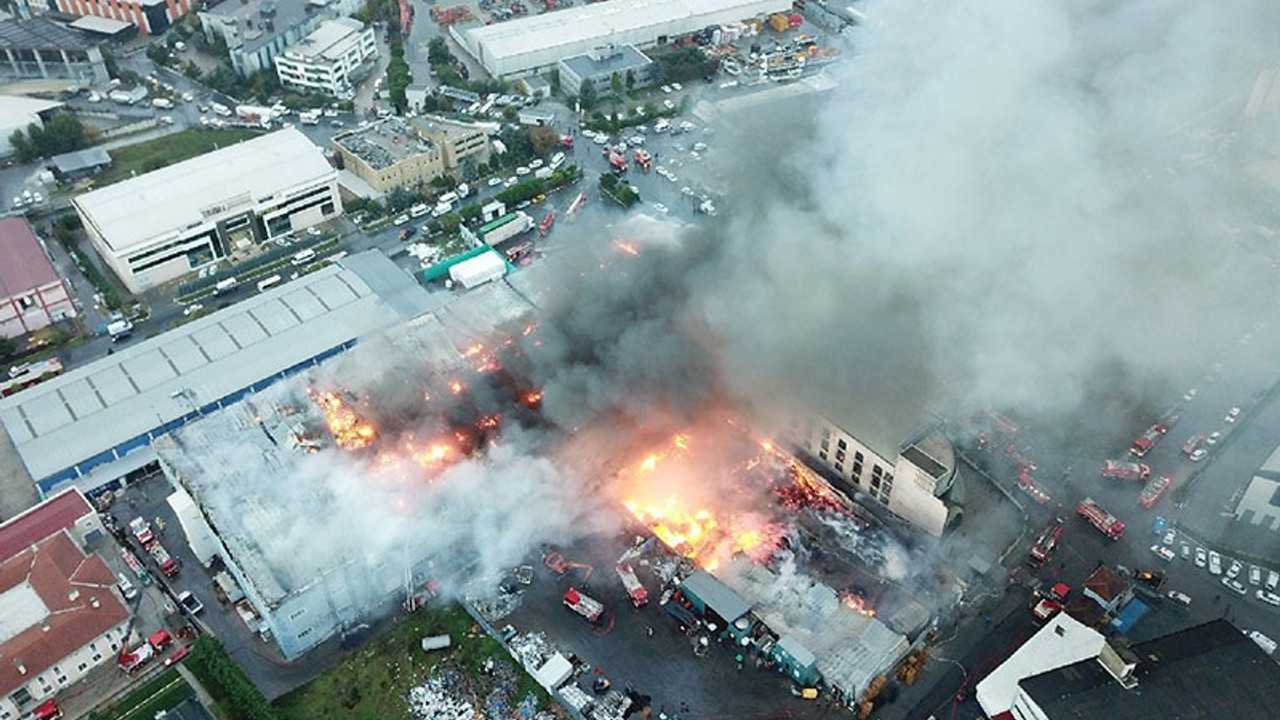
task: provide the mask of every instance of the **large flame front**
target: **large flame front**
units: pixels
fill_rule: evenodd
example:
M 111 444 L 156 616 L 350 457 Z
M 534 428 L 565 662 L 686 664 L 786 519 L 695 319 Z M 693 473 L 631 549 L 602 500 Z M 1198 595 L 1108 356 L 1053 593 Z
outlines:
M 337 393 L 330 391 L 318 391 L 313 393 L 313 398 L 324 414 L 327 425 L 337 445 L 346 450 L 358 450 L 368 447 L 377 436 L 375 427 L 363 420 L 359 416 Z
M 666 448 L 647 455 L 623 476 L 628 485 L 623 504 L 636 519 L 647 527 L 668 547 L 711 571 L 737 554 L 744 554 L 761 562 L 780 545 L 783 533 L 780 524 L 766 521 L 759 513 L 715 509 L 690 499 L 692 494 L 664 491 L 661 483 L 646 482 L 646 477 L 659 472 L 660 465 L 667 459 L 688 459 L 692 444 L 689 434 L 677 433 Z

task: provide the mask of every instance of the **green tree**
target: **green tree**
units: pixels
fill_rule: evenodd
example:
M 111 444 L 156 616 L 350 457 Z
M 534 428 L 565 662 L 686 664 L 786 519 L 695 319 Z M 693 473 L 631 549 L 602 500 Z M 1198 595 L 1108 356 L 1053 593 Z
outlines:
M 598 99 L 592 84 L 584 82 L 580 88 L 578 98 L 578 103 L 583 111 L 590 111 Z
M 199 66 L 191 61 L 187 61 L 184 66 L 183 73 L 188 78 L 199 81 L 203 73 Z
M 613 95 L 616 97 L 620 96 L 622 91 L 623 83 L 621 76 L 616 72 L 611 74 L 610 85 Z
M 626 72 L 625 81 L 625 85 L 628 91 L 630 91 L 634 89 L 636 82 L 636 77 L 633 69 L 628 69 Z
M 391 190 L 387 195 L 385 200 L 387 208 L 389 212 L 395 212 L 407 209 L 421 200 L 419 195 L 403 187 L 398 187 Z
M 544 156 L 559 142 L 559 134 L 554 128 L 547 126 L 540 125 L 528 129 L 527 134 L 534 154 L 540 157 Z
M 17 353 L 19 348 L 16 341 L 8 337 L 0 336 L 0 359 L 8 359 Z
M 24 164 L 33 160 L 38 156 L 35 150 L 29 142 L 22 130 L 16 130 L 9 136 L 9 141 L 19 162 Z
M 448 47 L 446 40 L 441 36 L 436 36 L 429 41 L 428 48 L 428 61 L 430 65 L 449 65 L 455 62 L 455 59 Z

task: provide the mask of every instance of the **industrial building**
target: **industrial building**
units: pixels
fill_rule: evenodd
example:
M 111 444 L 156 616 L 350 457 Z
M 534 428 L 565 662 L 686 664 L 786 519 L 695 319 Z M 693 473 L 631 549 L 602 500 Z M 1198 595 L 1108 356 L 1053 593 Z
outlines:
M 336 489 L 322 479 L 340 457 L 315 451 L 335 445 L 317 408 L 300 381 L 280 385 L 213 412 L 157 441 L 155 447 L 164 471 L 174 485 L 191 496 L 202 513 L 183 513 L 181 522 L 195 549 L 213 547 L 286 658 L 296 658 L 334 635 L 367 622 L 405 599 L 406 590 L 432 579 L 426 547 L 431 542 L 430 533 L 405 533 L 424 547 L 377 545 L 389 532 L 361 526 L 375 518 L 352 518 L 352 500 L 334 496 L 343 493 L 365 494 L 394 491 L 395 484 L 379 485 L 371 472 L 354 467 L 344 475 L 352 485 Z M 466 349 L 498 328 L 525 318 L 531 307 L 506 285 L 490 284 L 387 333 L 385 340 L 405 349 L 435 372 L 451 373 L 467 366 Z M 315 493 L 277 488 L 282 477 L 293 483 L 315 483 Z M 211 559 L 209 550 L 195 550 L 203 562 Z M 412 522 L 446 522 L 433 516 Z M 390 526 L 398 519 L 379 517 Z M 371 502 L 371 513 L 383 506 Z M 410 515 L 410 505 L 397 505 Z
M 65 80 L 86 85 L 104 83 L 111 80 L 101 50 L 84 34 L 67 28 L 43 17 L 35 17 L 25 20 L 11 18 L 0 20 L 0 81 L 9 82 L 27 80 Z
M 1280 531 L 1280 447 L 1277 447 L 1253 475 L 1236 504 L 1233 514 L 1235 519 L 1270 531 Z
M 58 321 L 75 317 L 77 312 L 67 286 L 53 266 L 42 245 L 24 216 L 0 217 L 0 337 L 18 337 L 46 327 Z
M 116 578 L 101 558 L 86 551 L 86 545 L 106 535 L 99 516 L 78 491 L 71 489 L 32 508 L 0 525 L 0 658 L 0 718 L 26 717 L 32 710 L 99 665 L 113 662 L 125 634 L 129 613 L 116 586 Z
M 373 29 L 353 18 L 345 17 L 328 21 L 305 37 L 302 41 L 288 48 L 275 59 L 276 72 L 282 84 L 305 92 L 317 92 L 337 97 L 352 97 L 354 83 L 371 74 L 378 53 Z
M 327 20 L 349 16 L 362 8 L 364 4 L 359 0 L 245 0 L 241 2 L 222 2 L 199 10 L 198 14 L 203 32 L 209 40 L 220 37 L 227 45 L 232 66 L 240 74 L 247 77 L 255 72 L 272 69 L 275 58 L 288 48 L 300 42 Z
M 190 12 L 192 3 L 188 0 L 52 0 L 56 5 L 57 12 L 78 17 L 93 16 L 126 22 L 135 26 L 144 34 L 153 36 L 161 35 L 175 23 Z
M 199 268 L 342 214 L 336 174 L 321 150 L 297 129 L 287 128 L 77 196 L 72 201 L 96 250 L 129 290 L 135 293 L 183 276 Z
M 996 712 L 998 707 L 984 708 L 993 720 L 1074 720 L 1078 718 L 1103 717 L 1116 720 L 1147 720 L 1151 718 L 1232 718 L 1236 720 L 1270 720 L 1280 716 L 1280 696 L 1271 690 L 1280 686 L 1280 666 L 1250 638 L 1226 620 L 1219 619 L 1128 647 L 1120 642 L 1103 643 L 1098 654 L 1036 674 L 1020 670 L 1008 709 Z M 1016 654 L 1007 663 L 1032 661 L 1030 657 Z
M 584 91 L 598 95 L 610 93 L 614 77 L 627 89 L 646 86 L 651 83 L 653 61 L 631 45 L 606 45 L 594 48 L 586 53 L 562 59 L 557 63 L 562 90 L 570 96 L 581 96 Z
M 846 606 L 829 586 L 797 575 L 784 582 L 778 574 L 745 558 L 739 558 L 714 576 L 702 569 L 695 572 L 680 585 L 680 593 L 665 609 L 684 623 L 688 612 L 737 646 L 749 649 L 787 675 L 800 687 L 816 687 L 820 683 L 848 701 L 860 697 L 877 676 L 887 672 L 909 652 L 908 639 L 875 618 Z
M 729 23 L 770 13 L 789 11 L 793 4 L 785 0 L 609 0 L 550 13 L 531 15 L 499 24 L 461 29 L 453 26 L 450 31 L 461 46 L 494 77 L 508 79 L 552 69 L 562 59 L 585 54 L 597 47 L 607 45 L 629 45 L 644 49 L 716 24 Z
M 432 307 L 431 297 L 381 253 L 370 251 L 342 259 L 342 265 L 333 265 L 129 347 L 0 401 L 0 418 L 21 467 L 43 496 L 70 483 L 90 494 L 128 482 L 158 468 L 152 440 L 354 346 L 361 337 L 418 316 Z M 0 456 L 0 467 L 11 467 L 12 458 Z M 5 482 L 21 482 L 18 477 L 7 477 Z
M 490 151 L 489 137 L 484 127 L 425 116 L 406 121 L 396 118 L 387 118 L 335 136 L 333 142 L 344 167 L 378 191 L 385 193 L 397 187 L 424 185 L 443 174 L 460 174 L 463 164 L 487 162 Z
M 1079 622 L 1066 613 L 1059 613 L 976 686 L 976 699 L 990 719 L 1009 713 L 1018 691 L 1018 683 L 1031 677 L 1082 661 L 1094 659 L 1101 654 L 1105 639 L 1098 631 Z
M 43 126 L 44 122 L 61 108 L 63 103 L 19 96 L 0 96 L 0 157 L 8 157 L 13 155 L 13 148 L 10 142 L 10 138 L 14 132 L 20 131 L 25 133 L 32 124 Z

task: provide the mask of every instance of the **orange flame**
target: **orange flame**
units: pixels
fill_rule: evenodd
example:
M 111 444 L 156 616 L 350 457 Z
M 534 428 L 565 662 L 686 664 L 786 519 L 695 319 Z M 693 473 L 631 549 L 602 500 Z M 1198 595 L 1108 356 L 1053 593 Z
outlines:
M 330 391 L 319 391 L 312 394 L 314 400 L 319 406 L 325 417 L 327 425 L 337 445 L 341 448 L 349 451 L 362 449 L 369 446 L 376 437 L 376 431 L 374 427 L 361 419 L 356 413 L 337 393 Z
M 615 241 L 614 246 L 620 251 L 632 257 L 637 257 L 640 253 L 638 248 L 635 244 L 622 241 Z
M 840 594 L 842 603 L 847 607 L 866 617 L 876 617 L 876 609 L 870 605 L 866 598 L 860 594 L 847 589 Z

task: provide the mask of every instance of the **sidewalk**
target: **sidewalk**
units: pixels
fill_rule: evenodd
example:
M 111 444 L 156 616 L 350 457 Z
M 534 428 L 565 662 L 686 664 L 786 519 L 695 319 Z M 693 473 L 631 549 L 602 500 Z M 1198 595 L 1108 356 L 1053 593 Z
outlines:
M 191 687 L 195 693 L 198 700 L 205 708 L 211 711 L 215 704 L 214 700 L 208 692 L 190 670 L 182 663 L 177 663 L 175 666 L 182 677 Z

